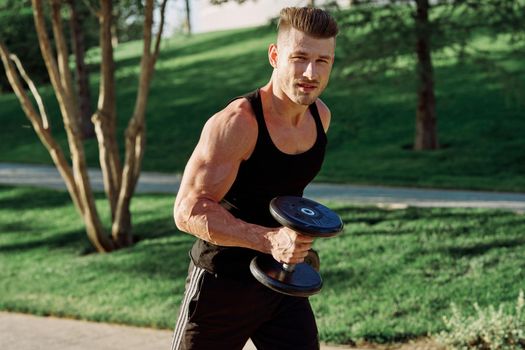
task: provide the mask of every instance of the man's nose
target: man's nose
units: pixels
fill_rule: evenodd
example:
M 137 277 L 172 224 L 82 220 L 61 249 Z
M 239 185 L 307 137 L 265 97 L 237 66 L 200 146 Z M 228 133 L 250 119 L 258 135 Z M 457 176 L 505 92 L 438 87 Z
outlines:
M 303 76 L 308 79 L 313 80 L 316 78 L 316 71 L 315 62 L 309 62 L 306 67 L 305 71 L 303 72 Z

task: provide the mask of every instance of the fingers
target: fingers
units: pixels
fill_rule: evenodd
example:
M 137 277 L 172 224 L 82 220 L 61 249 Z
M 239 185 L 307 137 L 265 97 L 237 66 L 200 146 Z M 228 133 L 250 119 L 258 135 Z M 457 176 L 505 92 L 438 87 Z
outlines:
M 292 230 L 288 228 L 283 227 L 282 229 L 294 242 L 303 243 L 311 243 L 314 241 L 314 237 L 308 236 Z
M 295 241 L 298 243 L 313 243 L 314 239 L 314 237 L 312 237 L 296 233 L 295 234 Z
M 272 250 L 273 257 L 278 261 L 282 263 L 295 264 L 303 262 L 308 253 L 308 251 L 312 245 L 315 238 L 303 235 L 302 235 L 290 229 L 284 227 L 279 230 L 279 239 L 275 241 L 278 242 Z
M 293 264 L 297 264 L 302 263 L 308 254 L 308 250 L 305 251 L 298 251 L 293 254 L 295 255 L 293 255 L 287 259 L 283 259 L 287 261 L 282 261 L 282 263 Z

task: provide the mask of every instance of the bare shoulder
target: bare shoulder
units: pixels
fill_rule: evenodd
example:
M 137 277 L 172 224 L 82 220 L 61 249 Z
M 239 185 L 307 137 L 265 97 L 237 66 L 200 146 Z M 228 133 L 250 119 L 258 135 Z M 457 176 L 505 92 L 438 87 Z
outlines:
M 239 99 L 232 102 L 222 110 L 215 114 L 206 122 L 201 137 L 201 142 L 207 145 L 208 151 L 220 151 L 231 155 L 235 154 L 244 159 L 248 158 L 255 145 L 258 131 L 257 122 L 250 104 L 246 99 Z
M 323 126 L 325 130 L 325 132 L 328 131 L 330 125 L 331 117 L 331 113 L 327 105 L 319 98 L 318 98 L 316 102 L 316 103 Z

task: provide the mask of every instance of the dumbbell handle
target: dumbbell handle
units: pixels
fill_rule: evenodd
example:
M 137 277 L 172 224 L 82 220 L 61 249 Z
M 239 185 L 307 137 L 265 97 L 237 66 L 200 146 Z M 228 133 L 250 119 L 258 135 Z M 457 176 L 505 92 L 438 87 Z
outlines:
M 282 265 L 282 269 L 287 272 L 293 272 L 295 268 L 295 264 L 291 264 L 283 263 Z

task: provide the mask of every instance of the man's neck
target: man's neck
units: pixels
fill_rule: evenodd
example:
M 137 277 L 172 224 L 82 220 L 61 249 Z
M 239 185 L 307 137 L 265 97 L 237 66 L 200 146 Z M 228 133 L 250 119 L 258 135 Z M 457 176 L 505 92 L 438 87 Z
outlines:
M 293 126 L 296 126 L 303 121 L 309 106 L 298 104 L 289 99 L 289 97 L 276 85 L 271 81 L 261 89 L 265 96 L 266 104 L 264 107 L 266 111 L 270 113 L 267 117 L 274 118 L 278 118 L 280 122 L 288 123 Z

